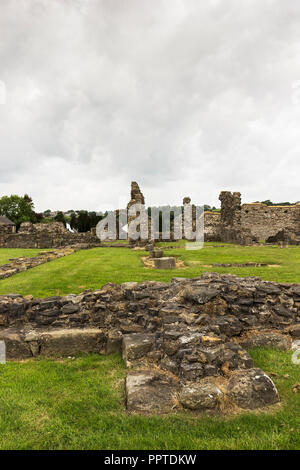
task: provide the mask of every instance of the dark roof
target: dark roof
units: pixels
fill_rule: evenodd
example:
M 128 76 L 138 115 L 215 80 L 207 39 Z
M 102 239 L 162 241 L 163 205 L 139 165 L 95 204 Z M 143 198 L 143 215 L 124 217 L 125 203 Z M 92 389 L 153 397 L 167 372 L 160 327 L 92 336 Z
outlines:
M 10 220 L 5 216 L 0 216 L 0 225 L 15 225 L 14 222 L 13 222 Z

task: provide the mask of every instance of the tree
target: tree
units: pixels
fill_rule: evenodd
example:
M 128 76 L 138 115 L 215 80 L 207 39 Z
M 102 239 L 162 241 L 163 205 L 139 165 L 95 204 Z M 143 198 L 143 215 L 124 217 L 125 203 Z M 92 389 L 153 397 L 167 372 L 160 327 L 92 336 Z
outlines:
M 60 222 L 64 224 L 65 228 L 66 226 L 66 222 L 65 217 L 63 213 L 64 212 L 59 211 L 55 217 L 54 216 L 54 220 L 57 222 Z
M 77 219 L 77 226 L 78 232 L 86 232 L 90 230 L 90 219 L 87 211 L 80 211 L 80 212 Z
M 274 205 L 272 201 L 270 200 L 264 200 L 266 201 L 262 201 L 262 203 L 268 206 L 270 206 Z
M 35 211 L 34 215 L 35 213 L 36 221 L 37 223 L 41 223 L 42 222 L 44 218 L 44 214 L 42 213 L 36 213 Z
M 103 218 L 95 213 L 97 212 L 89 212 L 90 224 L 90 228 L 95 227 L 96 227 L 98 223 L 98 222 Z
M 72 230 L 76 230 L 78 229 L 77 220 L 76 214 L 73 212 L 71 215 L 70 222 L 70 226 Z
M 90 231 L 92 227 L 96 227 L 99 221 L 103 219 L 105 215 L 97 215 L 95 211 L 90 212 L 82 210 L 81 210 L 78 215 L 77 217 L 74 211 L 71 215 L 70 220 L 70 228 L 79 232 L 85 232 Z
M 25 194 L 23 198 L 26 203 L 30 206 L 33 211 L 34 209 L 34 204 L 32 198 L 27 194 Z
M 36 215 L 33 209 L 34 207 L 32 200 L 26 195 L 23 197 L 16 195 L 9 196 L 3 196 L 0 200 L 0 215 L 5 216 L 15 223 L 18 229 L 21 223 L 28 221 L 35 223 L 37 219 Z
M 266 201 L 262 201 L 262 203 L 267 205 L 268 206 L 287 206 L 294 205 L 294 203 L 287 202 L 283 202 L 275 203 L 269 200 L 264 200 Z

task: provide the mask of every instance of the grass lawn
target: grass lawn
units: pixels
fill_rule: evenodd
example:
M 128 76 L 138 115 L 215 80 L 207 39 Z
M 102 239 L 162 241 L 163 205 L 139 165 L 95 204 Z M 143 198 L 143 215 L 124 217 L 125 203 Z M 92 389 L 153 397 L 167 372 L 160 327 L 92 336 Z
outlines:
M 212 243 L 206 243 L 204 248 L 200 250 L 185 250 L 178 242 L 175 249 L 165 251 L 166 255 L 175 256 L 185 261 L 186 268 L 174 270 L 152 270 L 144 267 L 140 258 L 148 253 L 141 251 L 134 251 L 127 248 L 97 248 L 80 251 L 66 257 L 58 259 L 0 281 L 0 294 L 11 293 L 18 293 L 24 295 L 31 294 L 35 297 L 44 297 L 54 295 L 64 295 L 70 293 L 78 293 L 85 289 L 96 289 L 108 282 L 122 283 L 128 281 L 142 281 L 147 280 L 170 281 L 173 276 L 190 277 L 196 277 L 207 271 L 214 271 L 222 273 L 232 273 L 243 277 L 248 276 L 259 276 L 263 279 L 281 282 L 300 282 L 300 246 L 294 246 L 280 250 L 277 246 L 260 246 L 246 247 L 237 245 Z M 267 263 L 275 266 L 234 268 L 208 267 L 204 266 L 216 263 L 232 263 L 234 262 L 240 263 L 251 262 Z M 41 250 L 22 250 L 0 249 L 0 261 L 16 256 L 31 256 Z
M 291 352 L 283 352 L 258 349 L 251 352 L 256 365 L 267 372 L 277 374 L 274 379 L 279 391 L 282 402 L 280 407 L 276 405 L 268 412 L 244 412 L 240 415 L 220 417 L 180 412 L 172 415 L 149 416 L 129 414 L 124 410 L 123 380 L 125 376 L 125 367 L 119 355 L 104 356 L 92 355 L 58 361 L 46 359 L 12 362 L 0 366 L 0 449 L 173 449 L 300 449 L 300 393 L 292 393 L 291 386 L 299 381 L 299 365 L 293 365 L 291 361 Z
M 292 393 L 292 385 L 300 381 L 300 366 L 291 363 L 291 352 L 258 349 L 251 352 L 256 366 L 260 367 L 267 373 L 272 373 L 281 397 L 281 406 L 276 405 L 267 412 L 245 412 L 235 416 L 213 416 L 180 412 L 170 415 L 147 416 L 130 414 L 125 411 L 123 390 L 126 371 L 120 355 L 103 356 L 91 355 L 62 360 L 42 359 L 8 363 L 0 366 L 0 449 L 163 449 L 300 449 L 300 393 Z M 207 243 L 203 249 L 198 251 L 185 250 L 178 242 L 175 249 L 164 252 L 184 260 L 187 268 L 168 271 L 146 269 L 140 260 L 147 252 L 129 250 L 125 248 L 97 248 L 78 252 L 0 281 L 0 294 L 9 293 L 31 294 L 38 297 L 79 292 L 87 288 L 96 289 L 108 282 L 116 282 L 152 280 L 169 281 L 173 276 L 195 277 L 206 271 L 215 271 L 223 273 L 234 273 L 240 276 L 259 276 L 263 279 L 281 282 L 300 282 L 300 246 L 281 249 L 277 247 L 246 247 L 213 243 Z M 7 262 L 9 258 L 36 255 L 40 250 L 0 249 L 0 264 Z M 251 268 L 207 268 L 206 264 L 260 262 L 278 266 Z
M 38 249 L 2 249 L 4 248 L 0 249 L 0 265 L 2 265 L 8 263 L 10 258 L 25 257 L 33 257 L 39 255 L 37 254 L 44 250 Z

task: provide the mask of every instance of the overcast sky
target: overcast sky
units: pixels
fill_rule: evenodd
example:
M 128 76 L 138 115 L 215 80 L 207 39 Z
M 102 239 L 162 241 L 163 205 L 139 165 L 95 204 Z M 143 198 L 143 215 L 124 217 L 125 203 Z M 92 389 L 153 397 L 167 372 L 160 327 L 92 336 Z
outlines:
M 49 208 L 63 210 L 85 208 L 93 211 L 124 207 L 129 198 L 130 180 L 136 180 L 144 193 L 147 205 L 162 204 L 180 204 L 184 196 L 190 196 L 194 203 L 219 205 L 218 195 L 221 190 L 241 191 L 243 202 L 271 199 L 278 202 L 299 200 L 300 110 L 300 1 L 294 0 L 0 0 L 0 194 L 31 194 L 38 212 Z

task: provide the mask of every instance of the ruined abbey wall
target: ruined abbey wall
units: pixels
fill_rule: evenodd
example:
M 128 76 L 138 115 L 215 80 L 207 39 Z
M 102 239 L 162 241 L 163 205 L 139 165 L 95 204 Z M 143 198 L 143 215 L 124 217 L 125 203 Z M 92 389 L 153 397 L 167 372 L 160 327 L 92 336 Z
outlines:
M 268 206 L 262 203 L 245 203 L 240 206 L 240 211 L 236 212 L 236 208 L 231 206 L 230 201 L 228 205 L 223 203 L 223 216 L 221 212 L 205 212 L 205 237 L 206 241 L 216 241 L 220 240 L 220 233 L 224 235 L 228 232 L 229 239 L 238 227 L 242 230 L 250 232 L 258 241 L 266 241 L 269 237 L 274 236 L 280 231 L 284 229 L 290 229 L 296 234 L 300 235 L 300 204 L 289 206 Z M 233 215 L 237 213 L 237 218 Z
M 290 206 L 268 206 L 262 203 L 241 204 L 241 194 L 237 192 L 232 193 L 228 191 L 224 191 L 220 193 L 221 208 L 220 212 L 205 211 L 204 216 L 204 232 L 206 241 L 219 241 L 243 244 L 250 244 L 256 241 L 267 241 L 268 238 L 276 235 L 283 230 L 291 232 L 294 239 L 300 243 L 300 203 Z
M 204 241 L 217 242 L 217 241 L 241 244 L 249 244 L 261 241 L 266 241 L 270 237 L 276 236 L 283 230 L 281 238 L 289 243 L 300 244 L 300 203 L 292 206 L 268 206 L 262 203 L 241 204 L 241 194 L 237 192 L 222 191 L 219 198 L 221 202 L 221 212 L 208 211 L 204 212 Z M 34 224 L 27 222 L 22 224 L 18 232 L 13 234 L 15 227 L 0 225 L 0 247 L 7 248 L 58 248 L 72 245 L 85 244 L 97 247 L 100 243 L 94 228 L 91 232 L 81 233 L 72 233 L 65 228 L 62 223 L 42 224 Z M 147 223 L 149 234 L 151 230 L 151 218 L 147 215 L 144 196 L 136 182 L 131 182 L 131 198 L 127 207 L 129 222 L 134 222 L 138 215 L 143 215 L 141 224 L 137 225 L 139 231 L 147 233 Z M 129 246 L 144 246 L 147 241 L 133 238 L 132 234 L 128 233 Z M 142 209 L 137 215 L 130 214 L 130 208 L 136 204 L 141 205 Z M 189 197 L 184 197 L 183 206 L 190 205 L 194 208 Z M 174 238 L 172 234 L 174 225 L 171 221 L 171 242 Z M 161 232 L 160 239 L 167 241 L 170 235 L 166 238 Z M 193 231 L 195 228 L 194 211 L 193 216 Z M 277 241 L 269 240 L 273 243 Z
M 290 227 L 300 232 L 300 204 L 292 206 L 270 206 L 260 203 L 253 203 L 251 204 L 243 204 L 241 212 L 241 222 L 242 226 L 250 229 L 255 236 L 260 240 L 265 240 L 269 237 L 277 234 L 281 230 Z
M 220 224 L 220 216 L 221 216 L 220 212 L 212 212 L 208 211 L 204 213 L 204 227 L 205 241 L 218 241 L 219 237 L 219 233 L 218 229 Z
M 46 248 L 56 248 L 82 244 L 87 244 L 93 246 L 99 244 L 99 240 L 94 232 L 78 233 L 73 233 L 67 230 L 62 223 L 58 222 L 49 224 L 34 224 L 27 222 L 22 224 L 18 232 L 16 233 L 12 233 L 5 230 L 5 227 L 0 227 L 0 247 L 7 248 L 37 248 L 41 249 Z

